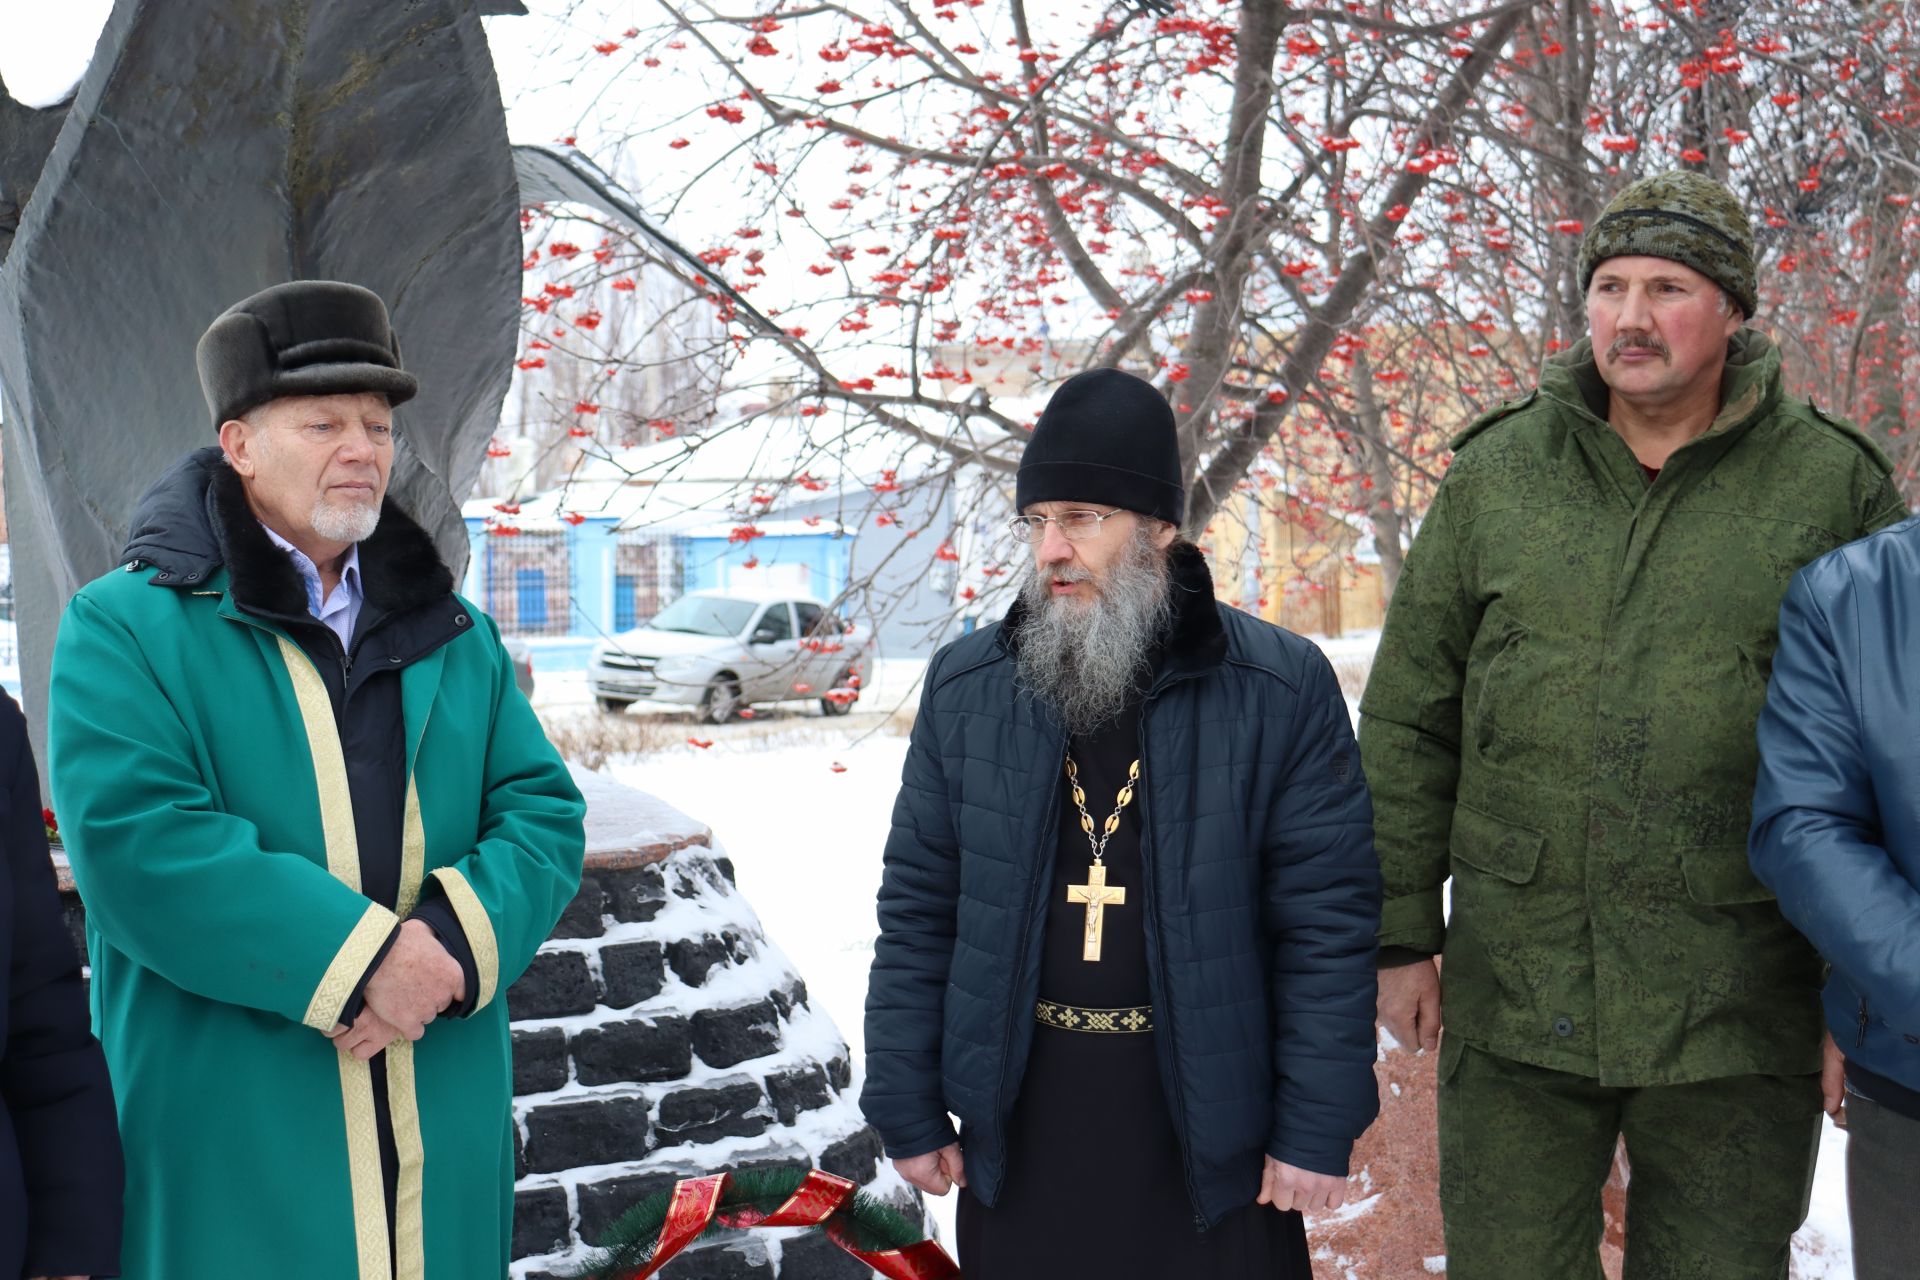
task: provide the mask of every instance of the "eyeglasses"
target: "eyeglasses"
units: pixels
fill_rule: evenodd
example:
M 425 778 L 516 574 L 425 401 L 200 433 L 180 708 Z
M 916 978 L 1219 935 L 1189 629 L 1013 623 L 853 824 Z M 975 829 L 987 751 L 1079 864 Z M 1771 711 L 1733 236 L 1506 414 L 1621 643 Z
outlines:
M 1098 536 L 1106 520 L 1121 513 L 1122 508 L 1103 513 L 1085 509 L 1076 509 L 1064 512 L 1057 516 L 1020 515 L 1010 519 L 1007 525 L 1015 541 L 1026 543 L 1037 541 L 1044 537 L 1045 526 L 1050 523 L 1056 525 L 1064 537 L 1071 541 L 1085 540 Z

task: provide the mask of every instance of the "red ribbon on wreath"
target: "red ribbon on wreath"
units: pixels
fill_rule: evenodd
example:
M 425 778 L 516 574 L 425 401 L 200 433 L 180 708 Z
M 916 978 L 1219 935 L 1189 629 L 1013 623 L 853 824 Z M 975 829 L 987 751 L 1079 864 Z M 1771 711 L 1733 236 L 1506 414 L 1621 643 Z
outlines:
M 647 1280 L 703 1233 L 715 1219 L 731 1228 L 822 1226 L 829 1240 L 888 1280 L 960 1280 L 961 1270 L 936 1241 L 925 1240 L 899 1248 L 868 1252 L 855 1247 L 844 1224 L 831 1220 L 856 1189 L 855 1182 L 817 1169 L 809 1172 L 800 1187 L 770 1215 L 750 1207 L 723 1211 L 719 1208 L 732 1180 L 730 1173 L 677 1181 L 652 1259 L 644 1267 L 628 1273 L 622 1280 Z

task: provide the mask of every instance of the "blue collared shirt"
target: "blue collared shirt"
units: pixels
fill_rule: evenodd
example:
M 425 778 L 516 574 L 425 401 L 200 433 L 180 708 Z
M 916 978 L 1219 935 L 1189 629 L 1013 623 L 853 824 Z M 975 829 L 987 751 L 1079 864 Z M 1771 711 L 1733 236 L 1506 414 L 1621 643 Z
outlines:
M 263 523 L 262 527 L 275 544 L 288 554 L 300 576 L 306 592 L 310 613 L 339 637 L 343 651 L 347 649 L 364 600 L 360 575 L 357 544 L 350 546 L 343 563 L 339 583 L 333 591 L 323 599 L 322 585 L 317 567 L 307 555 Z

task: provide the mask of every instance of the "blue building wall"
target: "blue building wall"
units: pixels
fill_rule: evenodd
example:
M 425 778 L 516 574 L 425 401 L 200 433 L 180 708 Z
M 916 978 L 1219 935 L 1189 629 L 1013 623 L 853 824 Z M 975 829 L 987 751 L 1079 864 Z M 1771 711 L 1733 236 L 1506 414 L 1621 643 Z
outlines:
M 895 657 L 925 656 L 961 630 L 953 618 L 951 571 L 933 558 L 935 550 L 951 533 L 951 504 L 945 490 L 931 486 L 902 494 L 887 504 L 890 522 L 880 525 L 868 495 L 827 495 L 814 502 L 786 507 L 768 521 L 786 524 L 817 516 L 825 528 L 818 532 L 767 535 L 741 543 L 723 537 L 674 537 L 680 561 L 676 594 L 686 591 L 737 588 L 748 585 L 835 600 L 852 581 L 863 585 L 843 604 L 843 612 L 874 628 L 882 654 Z M 624 628 L 617 576 L 617 520 L 593 517 L 562 530 L 570 615 L 563 627 L 555 614 L 557 593 L 549 596 L 547 612 L 561 634 L 531 637 L 538 670 L 582 669 L 595 642 Z M 488 574 L 496 559 L 489 550 L 511 540 L 487 534 L 483 520 L 467 519 L 471 554 L 462 591 L 483 609 L 489 607 Z M 500 584 L 517 594 L 520 580 Z

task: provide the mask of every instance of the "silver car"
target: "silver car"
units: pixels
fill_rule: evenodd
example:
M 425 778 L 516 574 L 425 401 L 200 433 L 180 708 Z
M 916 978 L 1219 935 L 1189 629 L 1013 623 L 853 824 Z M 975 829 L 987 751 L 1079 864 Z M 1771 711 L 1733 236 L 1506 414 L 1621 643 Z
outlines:
M 694 706 L 705 720 L 719 725 L 751 704 L 816 699 L 824 715 L 845 715 L 859 696 L 859 674 L 869 643 L 864 630 L 843 622 L 817 599 L 705 591 L 684 595 L 640 627 L 615 635 L 595 648 L 588 670 L 589 688 L 602 709 L 614 713 L 637 701 Z

